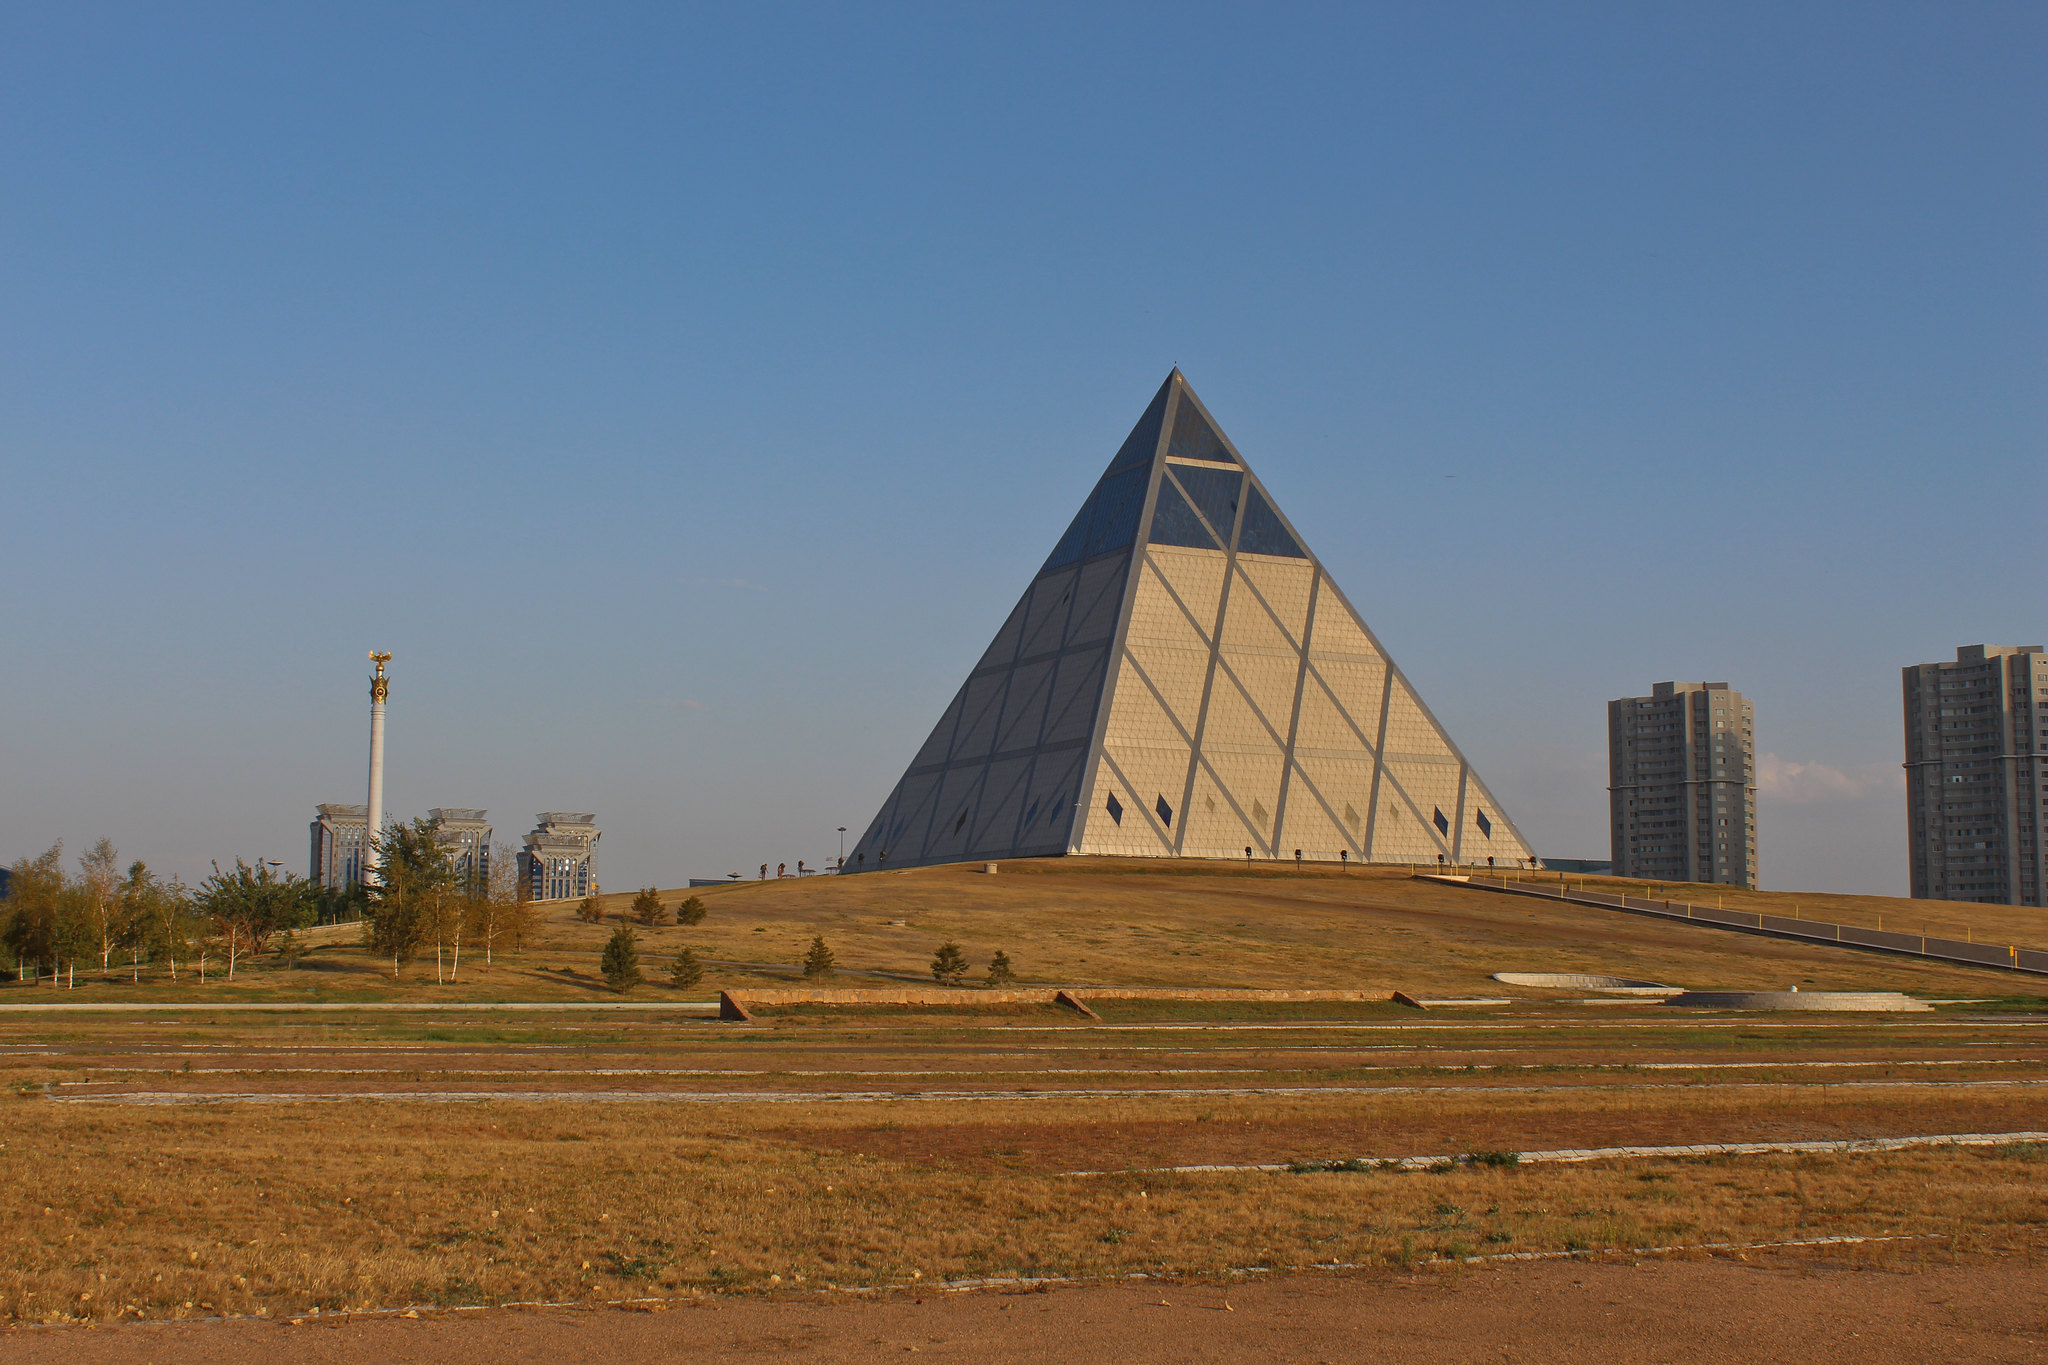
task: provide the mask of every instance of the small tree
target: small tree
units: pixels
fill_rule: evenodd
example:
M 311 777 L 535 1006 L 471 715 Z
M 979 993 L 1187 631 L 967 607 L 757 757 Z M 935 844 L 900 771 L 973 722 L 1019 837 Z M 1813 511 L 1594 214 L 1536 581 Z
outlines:
M 639 964 L 636 939 L 629 925 L 621 924 L 616 927 L 603 952 L 600 965 L 601 971 L 606 980 L 615 990 L 624 991 L 641 983 L 642 977 Z
M 816 936 L 803 961 L 803 976 L 810 981 L 833 977 L 836 970 L 835 957 L 821 936 Z
M 630 915 L 637 923 L 647 927 L 657 927 L 668 923 L 668 912 L 661 904 L 657 890 L 651 887 L 641 889 L 635 896 L 630 907 Z
M 701 983 L 705 974 L 702 962 L 691 948 L 685 947 L 677 953 L 670 967 L 671 983 L 680 988 L 692 987 Z
M 950 986 L 959 984 L 969 969 L 969 963 L 959 944 L 948 940 L 940 946 L 931 964 L 932 975 L 939 983 Z
M 172 981 L 178 980 L 178 958 L 191 956 L 190 945 L 197 931 L 196 914 L 190 895 L 180 881 L 165 882 L 138 860 L 131 865 L 121 892 L 138 954 L 167 964 Z
M 123 922 L 118 857 L 110 840 L 103 836 L 89 852 L 79 859 L 83 875 L 82 886 L 104 974 L 108 969 L 112 952 L 122 936 Z
M 15 959 L 18 978 L 25 980 L 32 965 L 39 975 L 45 970 L 55 973 L 62 940 L 66 937 L 63 924 L 67 880 L 62 864 L 62 841 L 58 841 L 37 858 L 22 857 L 12 865 L 9 897 L 5 903 L 5 943 Z
M 701 897 L 690 895 L 676 909 L 675 913 L 678 924 L 695 925 L 703 921 L 708 910 Z
M 987 983 L 991 987 L 1005 985 L 1015 982 L 1015 977 L 1012 961 L 1005 952 L 998 950 L 989 964 Z
M 586 923 L 599 923 L 602 919 L 602 914 L 595 894 L 584 897 L 575 910 L 576 919 Z
M 365 909 L 366 941 L 375 954 L 391 957 L 395 979 L 402 963 L 431 941 L 440 947 L 436 932 L 442 918 L 441 901 L 460 899 L 457 873 L 434 820 L 418 819 L 411 826 L 397 825 L 387 835 L 370 835 L 380 853 L 379 867 Z
M 310 924 L 317 914 L 319 887 L 288 872 L 280 876 L 261 860 L 253 867 L 237 858 L 232 874 L 213 864 L 213 874 L 201 887 L 196 906 L 211 926 L 229 960 L 228 979 L 233 980 L 240 958 L 258 953 L 273 934 Z
M 493 849 L 488 874 L 480 894 L 473 895 L 468 910 L 471 932 L 484 942 L 487 969 L 492 965 L 496 946 L 523 947 L 536 915 L 528 894 L 529 884 L 519 873 L 514 852 L 508 845 L 496 844 Z

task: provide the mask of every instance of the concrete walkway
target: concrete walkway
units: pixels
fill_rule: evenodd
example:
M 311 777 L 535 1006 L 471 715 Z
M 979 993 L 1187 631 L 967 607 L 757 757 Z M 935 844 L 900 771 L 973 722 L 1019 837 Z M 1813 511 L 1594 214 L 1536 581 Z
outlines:
M 1886 1138 L 1728 1143 L 1545 1150 L 1511 1153 L 1516 1164 L 1576 1163 L 1609 1159 L 1669 1158 L 1787 1153 L 1804 1154 L 1878 1153 L 1936 1146 L 1972 1147 L 2048 1142 L 2048 1131 L 2029 1130 L 2014 1132 L 1917 1135 Z M 1305 1163 L 1269 1163 L 1261 1164 L 1217 1164 L 1063 1172 L 1067 1176 L 1090 1177 L 1105 1175 L 1298 1171 Z M 1463 1154 L 1387 1158 L 1357 1158 L 1358 1162 L 1378 1168 L 1412 1170 L 1465 1161 Z M 1332 1171 L 1344 1169 L 1341 1163 L 1314 1163 Z

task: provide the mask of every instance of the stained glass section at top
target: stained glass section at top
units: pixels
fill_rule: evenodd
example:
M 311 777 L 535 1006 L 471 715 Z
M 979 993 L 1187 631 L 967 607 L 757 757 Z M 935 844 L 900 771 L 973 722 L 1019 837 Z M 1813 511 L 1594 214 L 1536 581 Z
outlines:
M 1244 476 L 1236 469 L 1228 469 L 1169 465 L 1168 472 L 1185 491 L 1189 499 L 1208 521 L 1221 540 L 1227 543 L 1233 532 Z
M 1308 557 L 1260 492 L 1253 489 L 1245 510 L 1243 527 L 1238 544 L 1239 552 L 1304 559 Z
M 1167 453 L 1170 457 L 1233 464 L 1237 462 L 1217 433 L 1189 398 L 1183 395 L 1176 411 Z
M 1162 482 L 1154 510 L 1149 541 L 1154 544 L 1221 550 L 1221 546 L 1205 527 L 1176 485 L 1170 479 Z
M 1136 464 L 1149 465 L 1154 456 L 1165 409 L 1173 382 L 1169 376 L 1107 467 L 1106 472 L 1114 472 Z

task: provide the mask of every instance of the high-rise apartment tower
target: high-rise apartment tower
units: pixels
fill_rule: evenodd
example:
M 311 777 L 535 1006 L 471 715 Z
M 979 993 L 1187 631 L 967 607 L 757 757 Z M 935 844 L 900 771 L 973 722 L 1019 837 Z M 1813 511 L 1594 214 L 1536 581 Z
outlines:
M 1651 696 L 1619 699 L 1609 702 L 1611 843 L 1615 876 L 1757 887 L 1753 706 L 1725 683 L 1664 683 L 1654 684 Z
M 1955 661 L 1908 666 L 1902 672 L 1912 897 L 2041 907 L 2048 878 L 2043 842 L 2048 840 L 2048 654 L 2042 646 L 2000 647 L 1960 646 Z

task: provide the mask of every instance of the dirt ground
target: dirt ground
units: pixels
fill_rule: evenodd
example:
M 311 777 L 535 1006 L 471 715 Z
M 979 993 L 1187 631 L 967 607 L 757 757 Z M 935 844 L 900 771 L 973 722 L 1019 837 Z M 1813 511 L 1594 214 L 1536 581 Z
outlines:
M 0 1354 L 18 1365 L 132 1365 L 194 1361 L 226 1365 L 290 1358 L 302 1365 L 413 1362 L 573 1365 L 577 1362 L 901 1361 L 909 1356 L 982 1363 L 1113 1360 L 1126 1363 L 1231 1361 L 1328 1362 L 1428 1360 L 1446 1365 L 1686 1364 L 1761 1361 L 1827 1365 L 2038 1362 L 2048 1351 L 2048 1266 L 2023 1258 L 1871 1269 L 1836 1258 L 1751 1252 L 1747 1259 L 1589 1263 L 1554 1261 L 1420 1274 L 1298 1275 L 1232 1285 L 1145 1280 L 1062 1288 L 1043 1293 L 904 1294 L 873 1300 L 728 1300 L 658 1313 L 538 1310 L 286 1324 L 250 1321 L 14 1330 L 0 1337 Z

